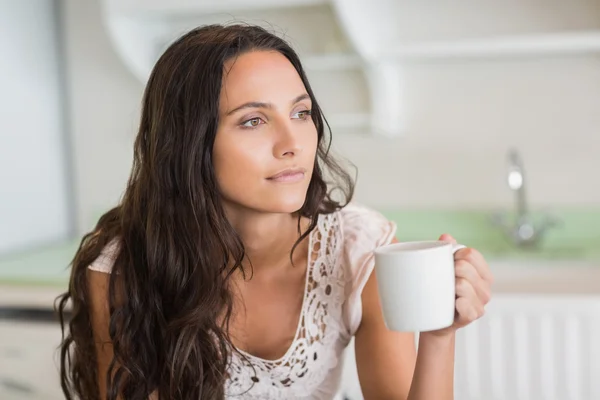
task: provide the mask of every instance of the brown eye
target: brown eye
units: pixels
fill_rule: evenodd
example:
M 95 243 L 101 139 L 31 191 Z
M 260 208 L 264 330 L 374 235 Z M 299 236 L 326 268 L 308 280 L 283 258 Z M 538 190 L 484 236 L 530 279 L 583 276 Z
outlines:
M 304 111 L 300 111 L 294 114 L 294 119 L 297 119 L 304 120 L 310 117 L 311 113 L 311 111 L 309 110 L 302 110 Z
M 259 126 L 262 122 L 261 118 L 253 118 L 243 122 L 242 125 L 245 128 L 253 128 Z

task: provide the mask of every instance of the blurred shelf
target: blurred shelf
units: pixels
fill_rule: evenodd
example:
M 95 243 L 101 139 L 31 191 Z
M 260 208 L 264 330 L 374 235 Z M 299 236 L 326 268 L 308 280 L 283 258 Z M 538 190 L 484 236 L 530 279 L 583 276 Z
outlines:
M 516 36 L 510 35 L 486 38 L 478 38 L 440 42 L 405 44 L 381 53 L 378 58 L 388 61 L 400 61 L 416 59 L 451 58 L 500 57 L 536 56 L 580 54 L 600 52 L 600 31 L 590 31 L 586 32 L 576 32 L 533 34 Z
M 510 35 L 486 38 L 477 38 L 460 40 L 403 44 L 372 56 L 372 62 L 399 63 L 423 60 L 459 58 L 459 59 L 497 57 L 532 57 L 558 55 L 572 55 L 592 53 L 600 53 L 600 31 L 591 31 L 587 32 L 577 32 L 534 34 L 518 36 Z M 318 71 L 325 70 L 339 70 L 364 68 L 367 63 L 356 53 L 337 53 L 335 54 L 311 55 L 303 57 L 305 68 Z
M 207 21 L 227 23 L 230 19 L 255 12 L 255 16 L 270 15 L 271 10 L 286 17 L 284 21 L 296 20 L 296 14 L 302 7 L 317 7 L 310 12 L 331 14 L 331 22 L 347 41 L 343 46 L 305 46 L 302 59 L 307 72 L 358 71 L 364 74 L 367 89 L 362 91 L 368 97 L 370 114 L 343 114 L 330 116 L 331 126 L 374 132 L 392 137 L 401 136 L 408 128 L 404 96 L 406 84 L 402 68 L 410 62 L 434 62 L 440 60 L 481 60 L 499 58 L 526 58 L 556 56 L 575 56 L 600 53 L 600 24 L 585 23 L 573 24 L 531 25 L 542 12 L 554 13 L 556 22 L 562 18 L 561 9 L 549 9 L 541 3 L 532 8 L 523 6 L 515 0 L 502 7 L 482 6 L 481 13 L 474 13 L 471 6 L 465 4 L 453 6 L 456 12 L 449 17 L 443 13 L 449 11 L 433 5 L 409 6 L 408 2 L 385 0 L 171 0 L 101 0 L 106 27 L 115 49 L 129 69 L 142 82 L 146 82 L 154 63 L 168 42 L 165 38 L 177 37 L 188 24 L 200 24 Z M 453 30 L 439 30 L 438 35 L 424 35 L 431 39 L 420 39 L 398 28 L 403 16 L 434 25 L 453 16 Z M 495 36 L 486 36 L 485 32 L 499 32 L 494 30 L 470 29 L 469 26 L 479 27 L 486 18 L 492 23 L 502 21 L 505 27 Z M 329 40 L 334 43 L 334 37 L 322 38 L 313 31 L 319 28 L 299 19 L 301 29 L 310 30 L 312 43 Z M 568 7 L 580 7 L 581 15 L 592 15 L 598 8 L 573 5 Z M 462 38 L 449 39 L 445 32 L 461 32 Z M 527 14 L 520 23 L 513 24 L 513 16 Z M 459 29 L 462 20 L 455 16 L 463 16 L 467 29 Z M 499 9 L 502 15 L 496 19 Z M 526 34 L 518 32 L 533 31 Z
M 286 8 L 321 5 L 329 2 L 325 0 L 221 0 L 219 1 L 211 0 L 109 0 L 105 2 L 108 3 L 112 12 L 126 14 L 167 15 L 172 16 L 181 15 L 187 17 L 194 14 L 209 14 L 226 12 L 228 13 L 240 11 L 253 11 L 265 9 L 282 9 Z

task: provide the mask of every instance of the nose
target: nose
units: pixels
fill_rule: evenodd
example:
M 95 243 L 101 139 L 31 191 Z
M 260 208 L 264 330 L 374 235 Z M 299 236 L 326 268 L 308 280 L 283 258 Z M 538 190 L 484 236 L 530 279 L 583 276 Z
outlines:
M 275 140 L 273 148 L 273 155 L 277 158 L 291 158 L 298 155 L 302 152 L 302 145 L 297 133 L 295 134 L 293 129 L 290 125 L 285 123 L 278 126 L 275 133 Z

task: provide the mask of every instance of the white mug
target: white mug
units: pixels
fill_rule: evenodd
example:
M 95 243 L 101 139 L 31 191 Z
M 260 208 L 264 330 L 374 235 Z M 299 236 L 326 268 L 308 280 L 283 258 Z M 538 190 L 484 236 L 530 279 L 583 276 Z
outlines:
M 388 329 L 396 331 L 411 332 L 423 332 L 441 329 L 452 325 L 455 317 L 455 284 L 454 253 L 466 246 L 442 241 L 421 241 L 396 243 L 380 247 L 375 250 L 375 266 L 379 292 L 385 321 Z

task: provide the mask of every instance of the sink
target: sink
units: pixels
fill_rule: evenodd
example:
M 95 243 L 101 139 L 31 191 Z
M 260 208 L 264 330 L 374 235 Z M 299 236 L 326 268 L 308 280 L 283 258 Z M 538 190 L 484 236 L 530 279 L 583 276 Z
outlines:
M 573 262 L 589 262 L 591 266 L 600 266 L 600 209 L 565 209 L 553 210 L 561 222 L 561 226 L 548 231 L 537 248 L 519 247 L 510 241 L 502 230 L 492 224 L 490 220 L 491 210 L 429 210 L 425 209 L 379 210 L 388 218 L 396 223 L 398 227 L 397 237 L 400 241 L 437 239 L 442 233 L 450 233 L 461 243 L 481 251 L 488 260 L 512 263 L 542 263 L 538 266 L 563 264 L 569 265 Z

